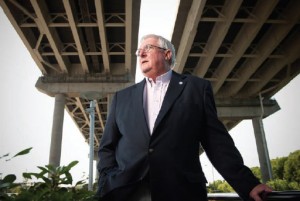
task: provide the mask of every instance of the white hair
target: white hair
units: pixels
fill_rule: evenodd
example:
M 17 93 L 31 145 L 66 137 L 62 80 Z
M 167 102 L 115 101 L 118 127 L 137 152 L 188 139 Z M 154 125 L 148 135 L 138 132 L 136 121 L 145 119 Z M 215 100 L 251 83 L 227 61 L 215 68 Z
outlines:
M 172 54 L 171 58 L 169 62 L 170 62 L 171 68 L 173 68 L 175 66 L 176 58 L 174 45 L 168 40 L 165 38 L 159 35 L 151 34 L 147 34 L 149 35 L 146 35 L 141 38 L 140 43 L 141 43 L 146 39 L 150 38 L 154 38 L 157 39 L 160 46 L 161 47 L 167 49 L 169 49 L 170 50 Z

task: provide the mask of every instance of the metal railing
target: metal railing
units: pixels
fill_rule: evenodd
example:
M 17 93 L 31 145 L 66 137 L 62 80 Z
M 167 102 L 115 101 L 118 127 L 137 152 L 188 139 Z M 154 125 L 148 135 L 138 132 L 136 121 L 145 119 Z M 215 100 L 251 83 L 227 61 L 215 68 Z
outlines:
M 300 191 L 274 191 L 264 196 L 264 201 L 300 201 Z M 235 193 L 209 193 L 208 196 L 208 200 L 211 201 L 241 201 L 242 199 Z
M 208 200 L 211 201 L 217 200 L 220 201 L 237 201 L 235 200 L 241 201 L 242 199 L 235 193 L 208 193 Z

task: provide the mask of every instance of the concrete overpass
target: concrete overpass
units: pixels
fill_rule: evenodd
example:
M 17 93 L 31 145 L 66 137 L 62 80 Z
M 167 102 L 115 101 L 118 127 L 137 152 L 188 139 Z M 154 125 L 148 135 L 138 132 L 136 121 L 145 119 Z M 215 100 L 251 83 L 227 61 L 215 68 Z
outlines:
M 177 51 L 177 63 L 175 67 L 176 72 L 191 74 L 208 79 L 212 82 L 219 117 L 229 130 L 245 119 L 251 119 L 253 123 L 261 166 L 265 181 L 270 178 L 268 149 L 265 141 L 262 119 L 279 110 L 277 102 L 270 98 L 300 73 L 300 32 L 299 28 L 300 16 L 300 1 L 292 0 L 181 0 L 179 6 L 172 41 Z M 40 91 L 55 98 L 55 109 L 54 113 L 50 159 L 50 164 L 59 165 L 60 157 L 64 108 L 88 142 L 90 123 L 89 116 L 86 110 L 89 106 L 88 93 L 98 92 L 95 121 L 95 133 L 96 137 L 93 143 L 97 150 L 105 125 L 110 101 L 114 92 L 125 87 L 132 85 L 134 81 L 136 62 L 135 51 L 137 47 L 141 0 L 113 0 L 107 1 L 93 0 L 53 0 L 49 1 L 33 0 L 28 1 L 8 0 L 0 0 L 0 4 L 12 24 L 30 53 L 42 75 L 37 81 L 36 86 Z

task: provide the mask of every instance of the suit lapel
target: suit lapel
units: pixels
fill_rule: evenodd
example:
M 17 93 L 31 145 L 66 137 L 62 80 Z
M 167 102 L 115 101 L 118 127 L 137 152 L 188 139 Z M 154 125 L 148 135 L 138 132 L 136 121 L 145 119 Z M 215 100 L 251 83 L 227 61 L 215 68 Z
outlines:
M 137 107 L 137 114 L 136 121 L 140 122 L 143 128 L 143 133 L 147 133 L 147 136 L 150 137 L 150 135 L 147 122 L 146 119 L 145 113 L 143 105 L 143 101 L 145 82 L 145 78 L 144 80 L 137 84 L 136 86 L 137 88 L 135 98 L 136 96 L 137 104 L 134 105 Z
M 156 128 L 159 124 L 177 98 L 180 95 L 186 84 L 186 76 L 184 75 L 177 74 L 177 73 L 173 71 L 171 79 L 165 96 L 162 106 L 158 115 L 153 129 L 153 134 Z

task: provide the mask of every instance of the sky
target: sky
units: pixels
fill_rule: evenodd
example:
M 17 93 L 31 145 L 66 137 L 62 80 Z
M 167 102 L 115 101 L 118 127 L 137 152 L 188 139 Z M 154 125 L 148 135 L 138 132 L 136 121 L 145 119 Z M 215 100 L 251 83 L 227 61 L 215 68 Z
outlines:
M 16 174 L 18 181 L 23 181 L 22 172 L 39 172 L 38 166 L 43 166 L 48 165 L 54 103 L 54 98 L 40 92 L 35 88 L 35 84 L 38 78 L 42 75 L 20 38 L 15 31 L 0 7 L 0 91 L 1 95 L 0 104 L 0 157 L 8 153 L 12 156 L 22 150 L 30 147 L 34 147 L 29 154 L 15 158 L 9 161 L 0 158 L 0 177 L 9 174 Z M 299 122 L 300 116 L 300 95 L 299 91 L 300 83 L 300 77 L 299 75 L 284 88 L 273 97 L 279 103 L 281 110 L 263 120 L 266 138 L 271 159 L 287 156 L 292 152 L 300 149 L 300 126 Z M 65 110 L 64 121 L 61 161 L 61 165 L 66 165 L 75 160 L 80 161 L 71 171 L 75 182 L 83 179 L 87 182 L 89 159 L 88 160 L 89 149 L 88 145 L 68 113 Z M 174 24 L 173 19 L 177 11 L 178 0 L 143 0 L 142 5 L 142 11 L 139 38 L 143 35 L 150 33 L 161 35 L 170 40 Z M 249 119 L 241 123 L 229 132 L 234 140 L 244 159 L 245 164 L 250 167 L 259 165 L 252 122 Z M 222 178 L 212 167 L 204 153 L 200 158 L 205 174 L 209 182 Z M 143 78 L 137 69 L 137 81 Z

